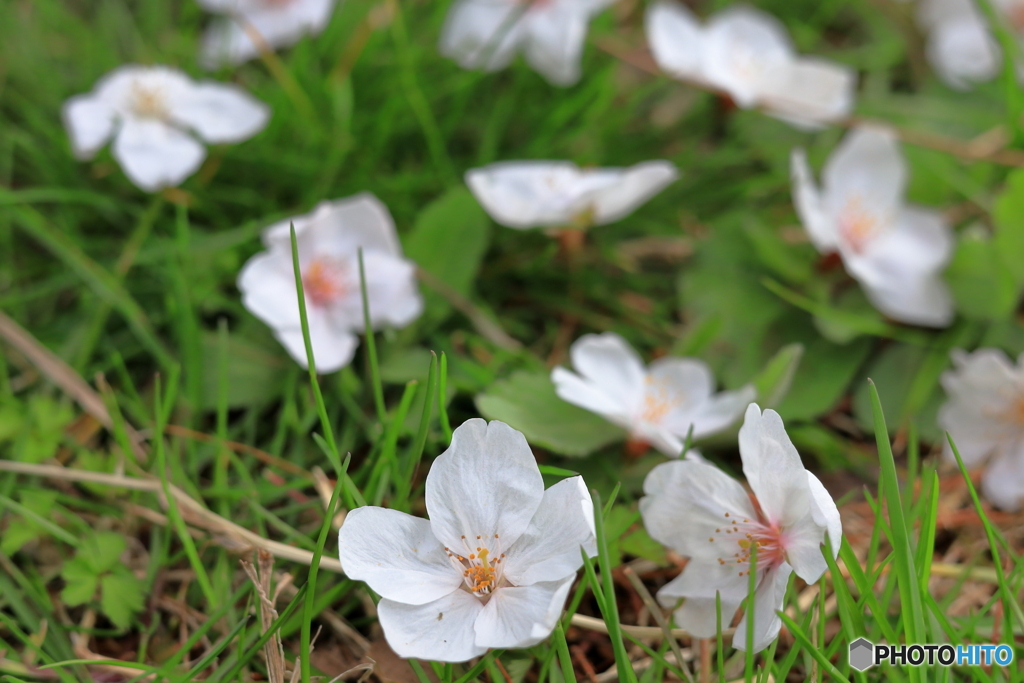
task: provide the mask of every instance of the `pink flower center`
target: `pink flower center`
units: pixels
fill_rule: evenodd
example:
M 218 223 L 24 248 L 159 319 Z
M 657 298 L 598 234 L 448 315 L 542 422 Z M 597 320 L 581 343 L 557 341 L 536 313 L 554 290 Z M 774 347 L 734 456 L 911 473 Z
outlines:
M 499 535 L 495 534 L 491 543 L 493 550 L 488 548 L 482 536 L 476 536 L 477 546 L 471 546 L 465 535 L 461 537 L 465 554 L 458 554 L 445 546 L 445 550 L 456 569 L 462 574 L 466 588 L 477 597 L 484 598 L 489 595 L 501 584 L 505 554 L 500 552 L 500 540 Z
M 348 293 L 348 285 L 346 276 L 347 270 L 343 264 L 334 259 L 319 256 L 308 265 L 302 275 L 303 289 L 307 300 L 318 306 L 328 306 L 334 303 Z
M 161 88 L 144 86 L 137 81 L 132 84 L 130 96 L 130 108 L 138 117 L 147 118 L 163 119 L 167 117 L 167 105 L 166 98 Z
M 649 374 L 645 379 L 645 393 L 642 407 L 638 416 L 640 421 L 653 424 L 660 424 L 668 413 L 683 402 L 680 393 L 663 380 L 656 379 Z
M 877 215 L 866 207 L 860 195 L 854 195 L 848 199 L 839 220 L 839 232 L 844 241 L 857 253 L 861 253 L 878 232 L 880 227 L 880 222 Z
M 724 514 L 725 524 L 715 530 L 715 535 L 709 538 L 709 542 L 721 544 L 723 553 L 718 560 L 720 565 L 732 565 L 739 569 L 739 576 L 748 575 L 752 555 L 755 548 L 757 553 L 756 562 L 758 573 L 776 567 L 785 561 L 786 538 L 783 530 L 777 525 L 761 518 L 754 520 L 746 518 L 739 518 L 727 512 Z

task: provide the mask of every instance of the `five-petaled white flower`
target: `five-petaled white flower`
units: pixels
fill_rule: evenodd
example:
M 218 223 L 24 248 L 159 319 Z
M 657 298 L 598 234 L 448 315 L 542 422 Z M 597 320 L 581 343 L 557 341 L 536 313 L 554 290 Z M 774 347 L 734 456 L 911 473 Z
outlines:
M 201 45 L 201 61 L 206 68 L 212 69 L 224 64 L 238 64 L 258 56 L 263 48 L 283 47 L 296 43 L 303 35 L 319 33 L 327 26 L 337 0 L 198 0 L 199 4 L 209 11 L 229 16 L 215 21 L 207 30 Z
M 954 315 L 951 296 L 941 274 L 951 257 L 954 245 L 952 230 L 938 211 L 904 204 L 903 197 L 907 181 L 907 169 L 895 138 L 889 131 L 875 127 L 860 127 L 851 131 L 829 158 L 823 170 L 823 189 L 819 191 L 812 178 L 803 149 L 794 150 L 792 158 L 793 192 L 796 209 L 813 244 L 823 253 L 838 252 L 849 274 L 859 281 L 873 305 L 884 314 L 898 321 L 925 326 L 940 327 L 949 325 Z
M 633 440 L 651 445 L 667 455 L 675 457 L 680 455 L 687 435 L 692 425 L 694 439 L 720 431 L 734 422 L 755 397 L 755 389 L 748 385 L 738 390 L 715 393 L 715 379 L 705 363 L 694 358 L 666 357 L 655 360 L 647 369 L 635 351 L 624 339 L 613 333 L 586 335 L 574 342 L 569 351 L 575 373 L 559 366 L 553 369 L 551 377 L 560 398 L 597 414 L 629 431 Z
M 450 447 L 435 460 L 426 478 L 426 508 L 429 520 L 378 507 L 363 507 L 350 511 L 339 533 L 339 557 L 347 576 L 364 582 L 381 596 L 377 615 L 389 645 L 401 656 L 451 662 L 465 661 L 492 648 L 529 647 L 547 638 L 561 614 L 568 591 L 582 562 L 581 547 L 591 556 L 596 554 L 592 500 L 580 476 L 566 479 L 545 490 L 539 468 L 523 435 L 502 422 L 470 419 L 454 431 Z
M 356 333 L 365 330 L 357 251 L 362 248 L 371 324 L 375 328 L 386 326 L 403 327 L 420 315 L 423 305 L 416 282 L 415 265 L 404 259 L 393 221 L 386 207 L 372 193 L 362 193 L 345 199 L 320 203 L 313 212 L 278 222 L 264 231 L 263 241 L 268 250 L 252 257 L 239 273 L 238 282 L 246 308 L 273 328 L 274 334 L 297 362 L 304 366 L 308 365 L 301 326 L 290 239 L 290 225 L 294 223 L 312 348 L 318 372 L 331 372 L 349 364 L 359 342 Z
M 464 68 L 494 71 L 507 67 L 517 52 L 522 50 L 528 63 L 554 85 L 569 87 L 580 79 L 582 52 L 590 19 L 616 0 L 457 0 L 450 10 L 440 40 L 440 51 Z
M 951 87 L 961 90 L 969 89 L 971 82 L 986 82 L 997 75 L 1001 66 L 1001 51 L 997 42 L 988 29 L 986 18 L 972 0 L 924 0 L 919 4 L 918 17 L 920 23 L 927 33 L 927 57 L 940 78 Z
M 760 107 L 770 114 L 802 128 L 812 128 L 844 118 L 852 110 L 856 83 L 855 73 L 847 67 L 822 59 L 798 56 L 790 41 L 786 29 L 775 17 L 744 5 L 732 6 L 710 18 L 704 26 L 683 4 L 670 0 L 659 0 L 648 7 L 646 14 L 646 33 L 655 60 L 670 76 L 726 92 L 740 108 Z
M 162 66 L 125 65 L 104 76 L 90 93 L 74 96 L 63 105 L 63 117 L 75 156 L 81 159 L 89 159 L 113 137 L 112 153 L 132 182 L 141 189 L 152 192 L 178 184 L 198 169 L 206 154 L 205 148 L 195 137 L 212 144 L 239 142 L 252 136 L 264 128 L 270 116 L 269 108 L 234 85 L 209 81 L 195 82 L 179 70 Z
M 821 547 L 827 532 L 834 553 L 838 553 L 842 532 L 840 516 L 834 502 L 820 481 L 806 470 L 777 413 L 751 404 L 739 433 L 739 448 L 745 474 L 753 493 L 706 461 L 690 458 L 663 463 L 652 470 L 646 478 L 640 508 L 647 531 L 655 539 L 690 559 L 682 574 L 664 586 L 656 597 L 666 607 L 676 607 L 680 598 L 686 599 L 675 611 L 675 624 L 700 638 L 716 634 L 716 594 L 720 594 L 722 625 L 727 626 L 748 595 L 752 549 L 756 546 L 756 562 L 753 641 L 754 652 L 763 649 L 776 637 L 782 624 L 776 613 L 781 610 L 789 576 L 793 572 L 809 583 L 817 581 L 828 567 Z M 747 621 L 746 613 L 735 631 L 733 647 L 746 649 Z
M 1015 367 L 1001 350 L 984 348 L 970 354 L 956 349 L 951 353 L 955 368 L 942 374 L 941 381 L 949 400 L 940 408 L 938 419 L 940 426 L 950 433 L 965 464 L 971 468 L 988 461 L 981 481 L 983 494 L 996 505 L 1006 510 L 1017 511 L 1024 505 L 1024 353 L 1019 357 Z M 951 461 L 955 461 L 951 448 L 945 443 L 945 455 Z
M 628 168 L 581 168 L 568 161 L 524 161 L 500 162 L 467 171 L 465 180 L 475 197 L 496 222 L 511 228 L 522 229 L 541 227 L 571 227 L 582 228 L 609 223 L 622 219 L 679 177 L 676 167 L 668 161 L 657 160 L 640 163 Z

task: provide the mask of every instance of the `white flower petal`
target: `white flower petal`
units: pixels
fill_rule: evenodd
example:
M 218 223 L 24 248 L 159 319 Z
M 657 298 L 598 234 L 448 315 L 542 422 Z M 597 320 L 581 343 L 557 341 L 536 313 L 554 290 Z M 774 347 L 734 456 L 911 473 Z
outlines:
M 594 225 L 601 225 L 617 221 L 627 216 L 680 177 L 674 164 L 663 159 L 639 163 L 626 169 L 616 183 L 606 188 L 602 188 L 587 194 L 587 201 L 592 204 L 595 216 Z
M 641 424 L 638 428 L 634 428 L 633 437 L 646 442 L 659 451 L 667 456 L 675 458 L 682 456 L 684 440 L 668 429 L 647 424 Z
M 939 410 L 938 420 L 940 427 L 950 433 L 965 464 L 969 467 L 976 467 L 1001 443 L 1015 437 L 1012 423 L 1002 416 L 1012 413 L 1012 400 L 1021 394 L 1024 386 L 1019 368 L 1014 367 L 1003 351 L 984 347 L 968 354 L 958 348 L 951 352 L 955 368 L 942 374 L 940 381 L 950 399 Z M 950 462 L 955 462 L 951 448 L 944 442 L 944 454 Z
M 835 223 L 825 210 L 823 198 L 813 178 L 807 161 L 806 154 L 802 148 L 795 148 L 791 154 L 791 180 L 794 205 L 802 223 L 812 242 L 819 252 L 826 253 L 838 249 L 838 240 Z
M 385 327 L 402 327 L 409 324 L 423 312 L 423 300 L 419 293 L 415 272 L 415 265 L 411 262 L 380 251 L 368 251 L 363 254 L 364 269 L 371 323 L 374 329 Z M 347 294 L 329 308 L 329 313 L 333 325 L 340 329 L 365 330 L 365 321 L 359 275 L 358 257 L 350 256 L 343 261 L 349 288 Z
M 930 30 L 926 47 L 926 56 L 939 77 L 949 86 L 958 90 L 968 90 L 973 83 L 990 81 L 997 76 L 1002 65 L 1001 49 L 981 17 L 970 16 L 942 22 Z
M 238 287 L 241 292 L 243 305 L 251 312 L 272 327 L 294 327 L 299 325 L 300 318 L 293 266 L 291 260 L 278 250 L 255 254 L 243 267 L 238 277 Z
M 754 609 L 753 651 L 757 652 L 766 648 L 778 635 L 782 623 L 777 613 L 783 608 L 785 594 L 792 568 L 784 563 L 777 568 L 770 570 L 761 580 L 756 593 Z M 744 614 L 736 629 L 733 639 L 733 648 L 746 651 L 747 633 L 747 614 Z
M 365 506 L 350 510 L 339 532 L 338 539 L 339 556 L 345 573 L 350 579 L 363 581 L 383 598 L 411 605 L 421 605 L 445 597 L 463 584 L 463 577 L 453 565 L 442 545 L 433 534 L 428 520 L 411 516 L 403 512 L 377 507 Z
M 520 587 L 510 586 L 502 587 L 493 593 L 477 620 L 475 642 L 478 646 L 492 648 L 528 647 L 537 644 L 548 637 L 561 614 L 569 590 L 575 578 L 573 574 L 559 581 L 542 582 Z
M 810 472 L 807 473 L 811 497 L 811 514 L 816 524 L 826 530 L 833 550 L 833 558 L 837 557 L 842 541 L 842 524 L 840 515 L 836 505 L 831 495 L 816 476 Z
M 674 619 L 677 627 L 684 629 L 695 637 L 704 638 L 711 638 L 717 635 L 718 611 L 718 601 L 713 598 L 687 598 L 674 612 Z M 721 599 L 721 624 L 727 629 L 743 601 L 732 602 Z
M 982 478 L 982 490 L 986 498 L 996 506 L 1008 512 L 1018 512 L 1024 504 L 1024 441 L 1018 440 L 1004 444 L 996 453 L 987 465 Z
M 765 93 L 777 93 L 781 82 L 788 77 L 788 69 L 795 56 L 785 28 L 776 18 L 762 11 L 744 5 L 734 5 L 712 17 L 706 25 L 703 58 L 703 73 L 712 84 L 726 91 L 740 108 L 748 108 L 757 104 Z
M 858 275 L 870 279 L 870 274 L 866 269 L 869 265 L 883 271 L 888 270 L 913 274 L 936 274 L 948 264 L 954 251 L 955 241 L 952 229 L 939 211 L 904 205 L 899 212 L 893 228 L 868 244 L 862 257 L 866 268 L 858 268 Z
M 454 60 L 462 67 L 468 69 L 482 68 L 487 71 L 493 71 L 507 67 L 526 34 L 522 14 L 526 8 L 517 7 L 515 3 L 491 2 L 476 0 L 458 0 L 450 9 L 441 34 L 439 49 L 442 55 Z
M 349 364 L 359 343 L 359 338 L 350 332 L 331 328 L 322 315 L 309 311 L 309 331 L 317 372 L 323 374 L 334 372 Z M 274 334 L 293 358 L 304 368 L 309 367 L 301 328 L 298 324 L 294 327 L 274 329 Z
M 579 375 L 601 389 L 607 396 L 618 397 L 623 406 L 638 406 L 643 402 L 646 371 L 640 358 L 632 347 L 620 336 L 611 332 L 598 335 L 584 335 L 570 346 L 570 356 L 574 368 Z
M 582 477 L 577 476 L 560 481 L 545 491 L 540 505 L 526 530 L 506 552 L 504 575 L 515 586 L 526 586 L 543 581 L 556 581 L 575 573 L 582 564 L 580 550 L 581 546 L 592 558 L 597 553 L 593 515 L 593 503 Z
M 62 111 L 64 124 L 69 136 L 73 154 L 79 159 L 90 159 L 103 147 L 113 134 L 115 127 L 115 111 L 110 105 L 91 94 L 75 96 L 66 101 Z
M 269 120 L 270 108 L 235 85 L 210 82 L 202 82 L 194 86 L 186 97 L 172 103 L 170 114 L 175 122 L 192 129 L 204 140 L 211 143 L 232 143 L 248 139 L 263 129 Z
M 574 211 L 587 209 L 574 204 L 580 193 L 577 189 L 581 176 L 580 170 L 570 162 L 548 161 L 525 161 L 521 162 L 500 162 L 465 172 L 465 181 L 480 204 L 495 221 L 507 227 L 522 229 L 567 225 L 574 220 Z
M 343 199 L 321 202 L 312 212 L 282 220 L 267 228 L 262 237 L 268 246 L 279 244 L 290 252 L 290 225 L 294 223 L 297 235 L 308 233 L 310 249 L 317 253 L 336 258 L 354 255 L 360 247 L 366 252 L 381 251 L 397 256 L 403 255 L 393 220 L 387 208 L 376 196 L 369 192 L 363 192 Z
M 640 502 L 640 509 L 645 527 L 652 538 L 686 556 L 717 562 L 720 557 L 733 555 L 722 543 L 708 540 L 716 534 L 716 529 L 728 525 L 727 513 L 734 519 L 756 519 L 756 514 L 746 491 L 741 484 L 705 461 L 690 458 L 661 463 L 646 476 L 644 483 L 644 496 Z
M 154 192 L 165 187 L 177 186 L 199 168 L 206 154 L 204 147 L 186 133 L 153 119 L 129 119 L 124 121 L 114 140 L 112 153 L 134 185 L 146 191 Z
M 813 130 L 819 128 L 824 124 L 838 121 L 849 115 L 854 105 L 856 80 L 856 74 L 852 69 L 832 62 L 815 58 L 798 58 L 791 63 L 785 72 L 786 77 L 776 84 L 777 89 L 763 95 L 766 111 L 800 128 Z
M 581 77 L 581 61 L 589 17 L 579 11 L 579 7 L 556 3 L 546 6 L 540 5 L 528 12 L 527 33 L 524 42 L 524 55 L 528 63 L 552 84 L 565 87 L 575 84 Z
M 600 415 L 618 425 L 626 428 L 630 427 L 630 416 L 628 408 L 622 404 L 619 399 L 608 394 L 599 386 L 562 367 L 557 367 L 552 370 L 551 379 L 555 387 L 556 394 L 564 401 Z
M 847 133 L 842 142 L 825 164 L 823 172 L 826 211 L 837 220 L 849 209 L 851 203 L 881 219 L 895 219 L 902 202 L 907 180 L 907 167 L 892 131 L 876 126 L 860 126 Z
M 200 60 L 205 68 L 212 69 L 222 65 L 238 64 L 258 56 L 261 52 L 250 33 L 255 32 L 270 49 L 291 45 L 298 41 L 304 34 L 321 32 L 329 22 L 336 0 L 293 0 L 287 4 L 239 2 L 232 11 L 240 19 L 228 18 L 213 22 L 203 37 L 200 53 Z
M 702 80 L 703 28 L 687 7 L 677 2 L 666 0 L 659 0 L 648 6 L 645 15 L 645 26 L 648 43 L 655 60 L 660 68 L 673 77 L 689 80 Z
M 475 624 L 483 610 L 483 605 L 480 600 L 465 590 L 456 590 L 442 598 L 422 605 L 409 605 L 383 598 L 378 605 L 378 618 L 388 643 L 392 650 L 401 657 L 446 662 L 462 662 L 486 653 L 487 648 L 475 644 Z
M 691 559 L 682 573 L 659 590 L 656 597 L 664 608 L 674 609 L 675 624 L 698 637 L 711 637 L 716 634 L 717 618 L 716 593 L 721 595 L 721 611 L 723 628 L 728 628 L 747 593 L 749 582 L 747 576 L 740 576 L 738 568 L 722 565 L 716 560 L 699 560 Z M 676 607 L 680 599 L 684 600 L 681 606 Z
M 501 547 L 510 547 L 526 531 L 544 495 L 543 481 L 532 452 L 523 435 L 502 422 L 494 421 L 489 423 L 477 418 L 465 422 L 455 430 L 450 447 L 435 460 L 426 479 L 426 506 L 435 536 L 456 553 L 468 543 L 475 545 L 479 536 L 492 548 L 496 534 Z
M 744 423 L 739 432 L 739 447 L 744 472 L 750 486 L 769 521 L 786 528 L 806 515 L 810 508 L 811 496 L 808 486 L 806 472 L 799 455 L 792 443 L 777 412 L 770 410 L 761 411 L 757 404 L 753 403 L 747 407 Z

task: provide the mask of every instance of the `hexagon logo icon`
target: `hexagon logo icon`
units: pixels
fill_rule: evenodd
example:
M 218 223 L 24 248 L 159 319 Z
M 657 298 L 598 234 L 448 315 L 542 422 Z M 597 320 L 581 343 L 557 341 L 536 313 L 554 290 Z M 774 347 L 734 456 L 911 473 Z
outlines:
M 862 672 L 874 665 L 874 645 L 862 637 L 850 643 L 849 648 L 849 663 L 852 668 Z

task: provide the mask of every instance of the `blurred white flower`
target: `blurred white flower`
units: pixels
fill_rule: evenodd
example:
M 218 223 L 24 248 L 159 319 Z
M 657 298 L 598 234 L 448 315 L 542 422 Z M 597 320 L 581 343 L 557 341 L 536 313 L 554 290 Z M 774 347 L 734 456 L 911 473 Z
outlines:
M 439 48 L 443 55 L 454 60 L 463 68 L 495 71 L 507 67 L 517 52 L 522 51 L 528 63 L 554 85 L 567 86 L 577 83 L 581 74 L 581 59 L 589 21 L 616 0 L 456 0 L 449 13 L 442 31 Z
M 1001 350 L 984 348 L 969 354 L 961 350 L 951 352 L 954 368 L 944 373 L 940 379 L 949 399 L 939 410 L 938 424 L 951 435 L 966 466 L 975 467 L 987 461 L 981 484 L 983 494 L 997 506 L 1009 511 L 1018 511 L 1024 504 L 1024 355 L 1020 356 L 1015 367 Z M 945 446 L 945 455 L 949 461 L 956 462 L 948 442 Z
M 954 316 L 951 295 L 940 275 L 951 258 L 954 244 L 952 231 L 939 211 L 904 204 L 903 196 L 907 180 L 907 169 L 894 135 L 885 129 L 864 126 L 850 131 L 824 165 L 822 191 L 814 184 L 803 149 L 794 150 L 791 161 L 794 201 L 798 214 L 814 245 L 823 253 L 839 252 L 848 273 L 859 281 L 874 306 L 884 314 L 898 321 L 924 326 L 943 327 L 949 325 Z
M 384 326 L 403 327 L 420 315 L 423 305 L 416 282 L 415 265 L 404 258 L 392 219 L 386 207 L 372 193 L 362 193 L 345 199 L 320 203 L 313 212 L 281 221 L 266 229 L 262 237 L 267 250 L 252 257 L 239 273 L 238 284 L 245 307 L 270 326 L 292 357 L 306 368 L 308 364 L 301 327 L 290 240 L 290 225 L 294 223 L 313 354 L 318 372 L 331 372 L 349 364 L 358 344 L 356 333 L 365 330 L 357 251 L 362 247 L 371 324 L 375 329 Z
M 612 332 L 598 335 L 584 335 L 570 347 L 570 357 L 576 373 L 557 366 L 550 374 L 558 396 L 568 402 L 600 415 L 609 421 L 629 431 L 632 439 L 650 444 L 665 454 L 676 457 L 680 455 L 687 435 L 692 425 L 694 440 L 725 429 L 737 419 L 755 397 L 755 389 L 748 385 L 738 390 L 715 393 L 715 379 L 705 363 L 693 358 L 665 357 L 655 360 L 647 369 L 635 351 L 624 339 Z
M 806 470 L 777 413 L 751 404 L 739 433 L 739 447 L 744 472 L 754 496 L 738 482 L 702 459 L 690 458 L 663 463 L 652 470 L 646 478 L 640 508 L 647 531 L 656 540 L 690 559 L 682 574 L 664 586 L 656 597 L 666 607 L 675 607 L 681 597 L 686 600 L 675 611 L 675 624 L 698 637 L 712 637 L 716 631 L 716 593 L 721 595 L 722 624 L 727 627 L 748 594 L 751 547 L 757 545 L 756 590 L 754 609 L 754 652 L 765 648 L 777 635 L 782 624 L 776 613 L 781 610 L 789 576 L 793 572 L 809 583 L 817 582 L 827 567 L 822 547 L 827 532 L 834 553 L 838 553 L 842 535 L 840 516 L 834 502 L 819 480 Z M 745 650 L 747 614 L 734 632 L 733 647 Z
M 918 8 L 918 20 L 927 35 L 926 55 L 939 77 L 951 87 L 961 90 L 969 89 L 972 82 L 982 82 L 990 80 L 997 75 L 1001 67 L 1001 52 L 998 44 L 988 29 L 986 18 L 972 0 L 922 0 Z
M 582 562 L 581 547 L 592 557 L 596 554 L 592 500 L 580 476 L 566 479 L 545 490 L 536 461 L 523 435 L 504 423 L 476 418 L 463 423 L 453 434 L 451 446 L 435 460 L 426 478 L 426 508 L 430 521 L 380 507 L 361 507 L 350 511 L 339 533 L 339 556 L 346 575 L 365 582 L 381 596 L 377 614 L 389 645 L 400 656 L 450 662 L 464 661 L 483 654 L 490 648 L 530 647 L 548 637 L 560 615 L 569 589 Z
M 141 189 L 151 192 L 177 185 L 199 168 L 206 154 L 205 148 L 195 137 L 212 144 L 240 142 L 254 135 L 265 127 L 270 115 L 269 108 L 234 85 L 209 81 L 195 82 L 179 70 L 162 66 L 124 65 L 104 76 L 90 93 L 74 96 L 65 102 L 62 113 L 73 151 L 79 159 L 89 159 L 113 137 L 112 153 L 130 180 Z
M 273 48 L 283 47 L 296 43 L 303 35 L 319 33 L 327 26 L 337 0 L 197 0 L 205 10 L 229 16 L 214 21 L 204 35 L 201 46 L 200 58 L 204 68 L 215 69 L 222 65 L 236 65 L 258 56 L 261 50 L 254 37 L 266 43 L 266 47 Z
M 525 161 L 501 162 L 467 171 L 465 180 L 475 197 L 496 222 L 511 228 L 522 229 L 541 227 L 586 227 L 614 222 L 626 216 L 678 178 L 678 172 L 672 163 L 658 160 L 640 163 L 628 168 L 581 168 L 568 161 Z
M 647 37 L 655 60 L 662 69 L 675 78 L 723 91 L 741 108 L 761 107 L 768 113 L 801 128 L 813 128 L 844 118 L 853 108 L 856 79 L 854 71 L 847 67 L 822 59 L 798 56 L 790 41 L 786 29 L 775 17 L 745 5 L 732 6 L 711 17 L 704 25 L 682 4 L 673 0 L 660 0 L 648 6 L 646 14 Z

